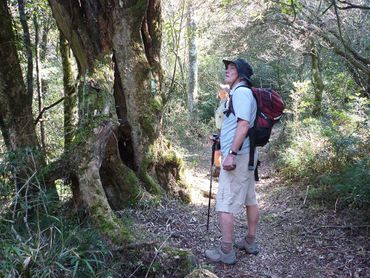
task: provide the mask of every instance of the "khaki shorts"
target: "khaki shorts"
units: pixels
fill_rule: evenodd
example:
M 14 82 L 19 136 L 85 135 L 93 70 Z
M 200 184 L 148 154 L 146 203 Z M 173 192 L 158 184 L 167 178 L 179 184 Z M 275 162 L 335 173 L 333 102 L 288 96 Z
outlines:
M 256 205 L 257 204 L 255 188 L 254 172 L 248 170 L 249 154 L 244 154 L 240 155 L 237 155 L 235 159 L 236 167 L 233 171 L 224 171 L 221 165 L 221 170 L 219 178 L 219 185 L 217 194 L 216 199 L 216 212 L 226 212 L 234 214 L 234 215 L 240 213 L 243 209 L 244 206 Z

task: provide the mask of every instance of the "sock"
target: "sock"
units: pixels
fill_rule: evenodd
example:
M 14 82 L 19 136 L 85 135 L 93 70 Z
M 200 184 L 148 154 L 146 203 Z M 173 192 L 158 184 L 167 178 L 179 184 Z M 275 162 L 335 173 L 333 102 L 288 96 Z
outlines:
M 226 254 L 230 253 L 232 250 L 232 242 L 226 242 L 222 241 L 221 244 L 221 251 Z
M 247 237 L 245 239 L 248 244 L 252 244 L 255 240 L 255 236 L 249 235 L 247 235 Z

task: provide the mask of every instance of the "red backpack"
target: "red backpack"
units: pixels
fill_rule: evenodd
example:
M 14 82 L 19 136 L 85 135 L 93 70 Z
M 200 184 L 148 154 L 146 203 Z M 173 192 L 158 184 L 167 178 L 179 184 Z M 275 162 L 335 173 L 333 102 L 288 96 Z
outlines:
M 247 136 L 249 136 L 250 140 L 250 150 L 249 171 L 254 169 L 253 161 L 254 163 L 254 153 L 255 147 L 260 146 L 266 145 L 269 141 L 270 136 L 273 125 L 279 121 L 282 116 L 285 105 L 281 96 L 275 91 L 271 89 L 267 88 L 256 88 L 252 87 L 251 89 L 254 97 L 257 103 L 257 112 L 253 127 L 249 129 Z M 229 110 L 225 112 L 227 116 L 232 112 L 235 116 L 234 110 L 232 104 L 232 98 L 230 99 Z M 243 87 L 248 87 L 243 85 L 236 88 Z

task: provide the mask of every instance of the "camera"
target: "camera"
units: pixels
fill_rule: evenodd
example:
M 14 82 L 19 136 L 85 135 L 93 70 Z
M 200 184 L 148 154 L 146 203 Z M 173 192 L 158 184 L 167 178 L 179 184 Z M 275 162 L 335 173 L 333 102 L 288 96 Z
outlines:
M 220 145 L 220 138 L 219 134 L 215 133 L 213 134 L 212 135 L 210 139 L 212 140 L 214 149 L 216 150 L 220 150 L 221 146 Z
M 215 133 L 213 134 L 212 135 L 211 140 L 214 142 L 219 142 L 220 138 L 219 139 L 219 134 Z

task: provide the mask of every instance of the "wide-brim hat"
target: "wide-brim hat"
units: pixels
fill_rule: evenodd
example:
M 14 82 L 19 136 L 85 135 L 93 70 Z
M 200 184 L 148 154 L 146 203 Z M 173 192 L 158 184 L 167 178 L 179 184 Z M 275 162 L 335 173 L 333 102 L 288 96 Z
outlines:
M 235 60 L 225 60 L 224 58 L 223 62 L 225 66 L 225 69 L 227 69 L 228 65 L 231 63 L 235 65 L 237 69 L 238 75 L 243 78 L 252 86 L 251 77 L 253 74 L 253 70 L 249 63 L 244 60 L 245 59 L 239 58 Z

